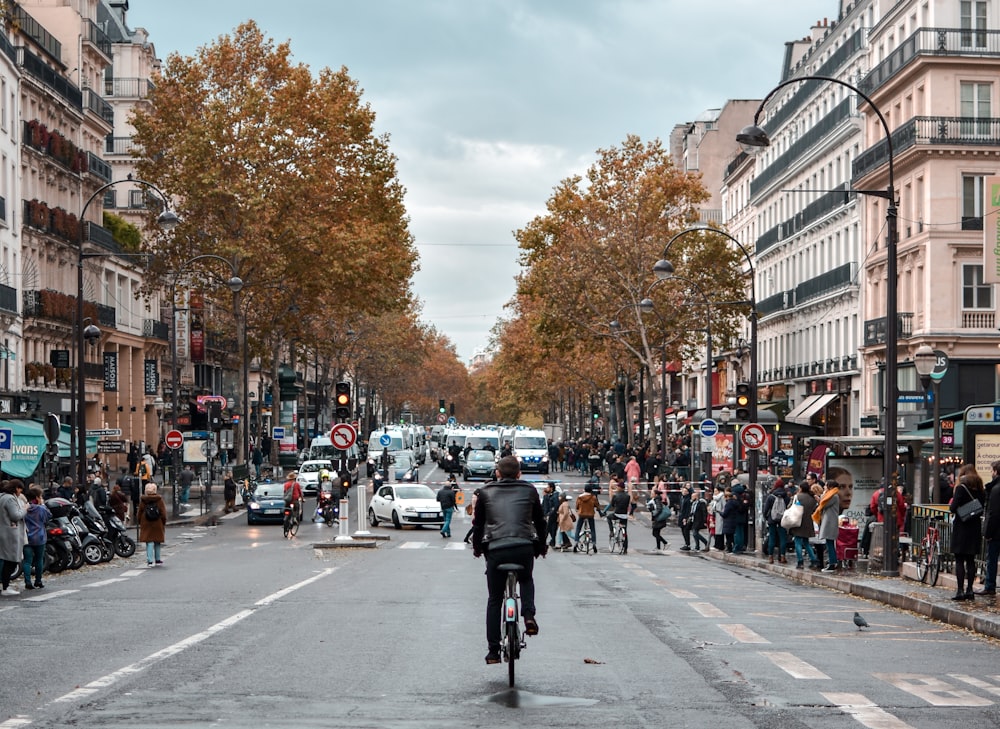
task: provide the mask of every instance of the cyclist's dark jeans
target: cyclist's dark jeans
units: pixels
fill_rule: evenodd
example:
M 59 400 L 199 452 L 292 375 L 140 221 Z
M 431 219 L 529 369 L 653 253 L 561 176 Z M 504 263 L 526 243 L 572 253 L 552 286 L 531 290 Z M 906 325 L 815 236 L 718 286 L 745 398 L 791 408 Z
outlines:
M 585 522 L 589 525 L 591 534 L 591 540 L 595 539 L 596 531 L 595 520 L 593 516 L 588 517 L 578 517 L 574 537 L 575 541 L 579 541 L 581 529 Z
M 533 572 L 534 558 L 534 547 L 530 545 L 519 546 L 487 551 L 485 556 L 486 560 L 486 573 L 488 588 L 488 598 L 486 614 L 486 625 L 488 646 L 491 651 L 499 651 L 501 640 L 501 620 L 506 582 L 506 573 L 496 568 L 504 563 L 513 563 L 522 565 L 523 569 L 518 572 L 521 607 L 521 616 L 530 617 L 535 615 Z

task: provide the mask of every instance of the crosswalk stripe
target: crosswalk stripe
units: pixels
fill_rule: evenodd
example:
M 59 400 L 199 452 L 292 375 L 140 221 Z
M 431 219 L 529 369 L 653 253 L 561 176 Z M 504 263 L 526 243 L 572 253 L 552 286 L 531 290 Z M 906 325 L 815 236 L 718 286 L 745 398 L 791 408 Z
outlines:
M 809 664 L 788 652 L 768 651 L 761 651 L 760 654 L 773 662 L 776 666 L 784 671 L 794 678 L 803 679 L 818 679 L 829 680 L 830 677 Z
M 770 643 L 770 641 L 742 624 L 720 624 L 717 626 L 737 641 L 743 643 Z
M 846 713 L 851 715 L 860 723 L 870 729 L 913 729 L 915 728 L 880 708 L 864 696 L 859 694 L 835 693 L 821 693 L 828 700 Z

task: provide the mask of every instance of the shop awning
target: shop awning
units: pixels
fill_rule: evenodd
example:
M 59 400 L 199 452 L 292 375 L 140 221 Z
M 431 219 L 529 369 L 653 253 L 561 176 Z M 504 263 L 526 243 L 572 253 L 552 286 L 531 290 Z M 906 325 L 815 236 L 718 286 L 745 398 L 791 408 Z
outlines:
M 828 393 L 826 394 L 810 396 L 786 416 L 785 420 L 798 423 L 804 425 L 809 425 L 813 416 L 832 401 L 838 397 L 837 393 Z
M 0 470 L 7 476 L 24 479 L 32 476 L 41 462 L 47 442 L 44 432 L 43 424 L 39 421 L 27 419 L 18 419 L 14 420 L 0 420 L 0 428 L 9 428 L 12 433 L 13 446 L 11 461 L 0 461 Z M 70 458 L 70 426 L 63 424 L 58 441 L 60 458 L 66 459 Z M 97 452 L 97 437 L 87 437 L 87 453 Z

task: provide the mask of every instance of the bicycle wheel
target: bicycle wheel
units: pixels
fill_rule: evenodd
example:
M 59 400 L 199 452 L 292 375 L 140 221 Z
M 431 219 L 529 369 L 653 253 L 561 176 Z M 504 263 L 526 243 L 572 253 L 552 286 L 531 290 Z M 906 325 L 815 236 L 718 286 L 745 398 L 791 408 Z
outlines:
M 929 582 L 931 586 L 935 586 L 938 580 L 941 566 L 941 557 L 936 547 L 932 549 L 932 554 L 928 559 L 928 570 Z
M 508 623 L 506 627 L 506 633 L 509 687 L 513 687 L 515 679 L 515 661 L 518 656 L 518 646 L 519 642 L 518 627 L 516 623 Z
M 289 531 L 291 537 L 296 537 L 300 523 L 298 519 L 292 518 Z
M 920 582 L 925 582 L 927 577 L 928 557 L 927 550 L 924 546 L 914 561 L 918 578 Z
M 613 531 L 609 537 L 609 552 L 614 555 L 618 542 L 616 533 Z

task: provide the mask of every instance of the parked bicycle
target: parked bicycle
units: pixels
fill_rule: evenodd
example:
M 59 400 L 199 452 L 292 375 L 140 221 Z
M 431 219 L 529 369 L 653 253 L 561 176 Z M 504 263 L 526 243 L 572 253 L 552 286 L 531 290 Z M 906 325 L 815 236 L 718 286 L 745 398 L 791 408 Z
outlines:
M 917 575 L 921 582 L 929 581 L 930 586 L 935 586 L 939 576 L 941 565 L 940 529 L 938 525 L 939 519 L 931 518 L 928 522 L 925 535 L 920 544 L 920 550 L 915 561 Z

